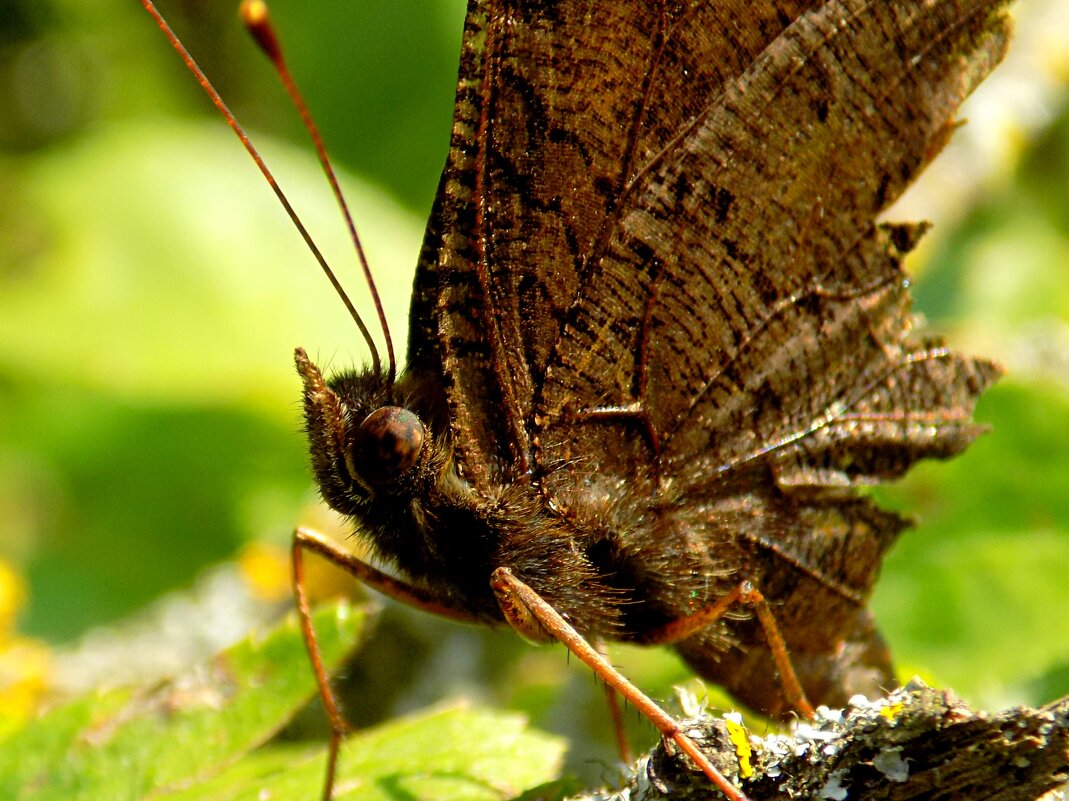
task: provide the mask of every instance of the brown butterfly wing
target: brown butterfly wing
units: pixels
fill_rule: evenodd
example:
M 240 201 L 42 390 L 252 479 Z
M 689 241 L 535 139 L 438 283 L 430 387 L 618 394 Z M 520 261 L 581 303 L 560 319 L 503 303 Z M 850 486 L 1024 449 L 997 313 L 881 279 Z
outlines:
M 682 119 L 678 138 L 651 160 L 642 162 L 602 254 L 591 264 L 549 364 L 538 408 L 543 418 L 545 461 L 619 447 L 618 434 L 592 420 L 575 420 L 577 411 L 639 403 L 657 439 L 661 474 L 694 476 L 697 481 L 759 458 L 783 466 L 816 443 L 860 441 L 852 456 L 872 463 L 871 441 L 885 439 L 945 455 L 961 448 L 975 432 L 962 406 L 983 386 L 983 365 L 909 339 L 908 298 L 898 260 L 915 238 L 915 229 L 879 227 L 874 220 L 945 142 L 955 107 L 1004 50 L 1005 31 L 995 3 L 982 0 L 933 3 L 827 3 L 802 16 L 694 119 Z M 650 462 L 643 422 L 637 417 L 628 474 Z M 847 485 L 866 478 L 865 469 L 848 476 L 830 466 L 819 484 Z M 872 478 L 885 479 L 901 472 L 918 454 Z
M 826 3 L 799 17 L 695 117 L 680 118 L 678 134 L 666 148 L 639 162 L 618 219 L 587 275 L 550 361 L 536 411 L 546 487 L 565 500 L 595 476 L 650 477 L 651 486 L 690 507 L 687 517 L 668 508 L 661 514 L 680 555 L 713 543 L 721 556 L 707 569 L 752 577 L 770 598 L 802 678 L 815 699 L 840 701 L 867 681 L 888 681 L 888 663 L 863 606 L 884 553 L 902 526 L 898 519 L 851 495 L 850 487 L 898 478 L 918 458 L 951 456 L 964 448 L 978 432 L 970 420 L 974 400 L 998 375 L 994 365 L 949 353 L 940 343 L 911 340 L 907 287 L 898 262 L 920 233 L 914 226 L 880 227 L 875 219 L 946 141 L 958 104 L 1002 55 L 1007 34 L 999 3 L 967 0 L 931 3 Z M 698 670 L 768 711 L 779 711 L 777 680 L 757 625 L 751 621 L 682 642 L 679 649 Z M 650 601 L 682 615 L 707 595 L 688 583 L 655 577 L 646 584 Z M 630 543 L 636 561 L 651 563 L 653 545 Z
M 618 215 L 624 189 L 637 167 L 678 133 L 681 122 L 699 114 L 713 96 L 776 37 L 805 4 L 691 4 L 644 2 L 522 2 L 470 2 L 465 28 L 451 149 L 429 229 L 414 294 L 409 369 L 446 377 L 452 429 L 460 467 L 468 479 L 487 493 L 503 478 L 513 481 L 532 465 L 531 424 L 534 400 L 564 319 Z
M 705 604 L 744 574 L 769 594 L 803 681 L 815 701 L 829 700 L 889 680 L 889 662 L 863 606 L 883 555 L 903 523 L 852 493 L 852 487 L 899 477 L 917 458 L 957 454 L 977 433 L 969 420 L 974 399 L 996 376 L 994 367 L 909 338 L 908 296 L 899 261 L 920 233 L 914 226 L 880 227 L 874 220 L 946 141 L 958 103 L 1001 57 L 1007 35 L 997 2 L 788 4 L 607 2 L 471 3 L 467 20 L 452 144 L 417 276 L 409 368 L 442 377 L 460 471 L 487 498 L 504 482 L 537 481 L 552 508 L 610 530 L 612 578 L 642 603 L 625 608 L 625 636 Z M 781 692 L 756 623 L 743 618 L 678 645 L 697 670 L 770 712 L 781 708 Z

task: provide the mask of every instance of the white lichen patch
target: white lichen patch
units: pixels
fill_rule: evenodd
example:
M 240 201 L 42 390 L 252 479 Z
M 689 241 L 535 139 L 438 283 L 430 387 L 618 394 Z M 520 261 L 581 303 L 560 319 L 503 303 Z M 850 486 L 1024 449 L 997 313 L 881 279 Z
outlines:
M 872 761 L 872 765 L 890 780 L 901 784 L 909 779 L 909 768 L 907 763 L 901 756 L 901 748 L 895 747 L 882 750 Z
M 835 771 L 829 776 L 828 780 L 818 793 L 818 797 L 830 801 L 845 801 L 848 796 L 848 792 L 843 783 L 845 771 Z
M 848 707 L 842 710 L 819 706 L 813 719 L 795 721 L 785 733 L 771 734 L 753 741 L 754 760 L 760 763 L 762 772 L 771 778 L 788 777 L 787 763 L 803 759 L 812 764 L 826 764 L 840 753 L 844 746 L 847 730 L 856 731 L 858 724 L 875 723 L 894 725 L 898 717 L 907 706 L 910 690 L 915 689 L 913 682 L 883 699 L 872 700 L 860 695 L 851 698 Z M 889 748 L 878 755 L 873 761 L 873 766 L 891 781 L 904 782 L 909 778 L 909 767 L 897 748 Z M 845 798 L 844 775 L 834 771 L 821 791 L 821 797 L 834 800 Z

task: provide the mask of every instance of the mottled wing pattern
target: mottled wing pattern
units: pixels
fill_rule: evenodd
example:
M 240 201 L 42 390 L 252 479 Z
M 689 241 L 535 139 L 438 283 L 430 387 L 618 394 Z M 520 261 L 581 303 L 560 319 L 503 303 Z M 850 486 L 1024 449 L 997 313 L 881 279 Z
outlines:
M 970 419 L 975 399 L 997 376 L 997 367 L 912 337 L 907 284 L 900 263 L 924 227 L 881 224 L 878 217 L 948 140 L 959 103 L 1002 57 L 1008 33 L 1001 0 L 833 0 L 824 3 L 472 0 L 467 16 L 451 148 L 418 272 L 408 366 L 443 375 L 458 468 L 486 498 L 504 483 L 536 482 L 553 508 L 611 529 L 622 519 L 610 559 L 644 603 L 623 609 L 630 633 L 706 604 L 741 574 L 756 580 L 771 601 L 804 684 L 816 700 L 889 679 L 889 663 L 864 605 L 884 553 L 904 524 L 853 493 L 852 488 L 898 477 L 920 458 L 953 456 L 979 431 Z M 740 619 L 677 645 L 696 669 L 768 711 L 777 711 L 781 693 L 755 621 Z M 579 507 L 603 499 L 593 518 Z
M 948 140 L 956 107 L 1002 56 L 1008 35 L 1000 1 L 960 0 L 891 3 L 843 1 L 813 5 L 703 103 L 676 119 L 674 136 L 663 147 L 640 148 L 609 232 L 592 256 L 549 362 L 534 406 L 543 486 L 566 508 L 577 489 L 615 472 L 622 482 L 644 477 L 667 498 L 686 499 L 688 514 L 661 527 L 658 547 L 679 555 L 716 542 L 725 563 L 757 581 L 771 600 L 804 684 L 819 699 L 822 684 L 850 685 L 835 673 L 868 666 L 877 681 L 887 679 L 888 663 L 863 605 L 887 549 L 903 523 L 850 493 L 849 488 L 899 477 L 919 458 L 950 456 L 962 450 L 979 431 L 970 419 L 975 398 L 998 376 L 995 365 L 953 354 L 939 342 L 910 338 L 909 298 L 900 260 L 921 234 L 921 226 L 879 224 L 876 219 Z M 777 682 L 766 648 L 726 649 L 715 631 L 678 646 L 698 671 L 774 712 Z M 664 580 L 647 576 L 647 597 L 667 613 L 681 614 L 709 597 L 664 571 Z M 735 627 L 734 639 L 745 646 L 764 641 L 753 620 Z M 653 545 L 633 541 L 634 563 L 657 564 Z M 702 7 L 690 4 L 671 30 L 689 29 Z M 649 95 L 660 97 L 657 75 Z
M 528 2 L 479 0 L 470 4 L 466 21 L 451 147 L 420 265 L 413 305 L 409 369 L 444 367 L 458 463 L 468 479 L 486 493 L 502 480 L 514 480 L 533 466 L 532 422 L 535 402 L 550 355 L 561 334 L 563 324 L 630 198 L 636 171 L 702 113 L 806 5 L 801 2 L 760 3 Z M 437 340 L 423 327 L 429 319 L 438 322 Z
M 997 2 L 978 0 L 886 3 L 842 1 L 822 4 L 802 15 L 694 118 L 682 118 L 672 145 L 641 160 L 617 224 L 587 273 L 551 360 L 539 401 L 547 463 L 618 446 L 618 435 L 577 414 L 600 407 L 636 406 L 636 462 L 649 461 L 647 425 L 656 436 L 662 475 L 688 474 L 701 483 L 754 459 L 772 460 L 783 484 L 846 485 L 898 475 L 917 457 L 955 453 L 974 435 L 967 403 L 991 378 L 989 365 L 950 354 L 939 344 L 910 341 L 908 297 L 899 261 L 918 233 L 911 227 L 879 227 L 875 219 L 947 140 L 956 106 L 1002 55 L 1006 33 Z

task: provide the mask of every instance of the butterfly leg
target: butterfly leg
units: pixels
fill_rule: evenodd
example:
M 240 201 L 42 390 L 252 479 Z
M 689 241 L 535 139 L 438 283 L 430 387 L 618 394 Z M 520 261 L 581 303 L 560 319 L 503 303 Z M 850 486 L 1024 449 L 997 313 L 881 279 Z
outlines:
M 613 726 L 618 752 L 623 763 L 630 764 L 634 759 L 628 742 L 624 724 L 623 711 L 620 701 L 619 693 L 609 684 L 604 684 L 604 690 L 609 711 Z M 605 645 L 600 641 L 596 643 L 596 648 L 603 658 L 607 658 Z
M 321 535 L 298 528 L 295 532 L 291 547 L 292 578 L 294 595 L 299 617 L 302 635 L 312 666 L 320 697 L 327 715 L 331 731 L 328 749 L 327 766 L 322 795 L 323 801 L 331 801 L 334 787 L 338 753 L 341 741 L 347 730 L 347 726 L 335 700 L 323 662 L 312 621 L 310 606 L 305 585 L 303 551 L 307 546 L 305 540 L 310 534 L 315 542 L 321 542 Z M 317 552 L 318 548 L 309 548 Z
M 491 586 L 508 621 L 523 636 L 529 639 L 555 639 L 563 644 L 598 675 L 604 682 L 649 719 L 664 737 L 671 740 L 690 757 L 711 782 L 731 801 L 747 801 L 747 797 L 723 775 L 680 728 L 678 723 L 651 699 L 629 681 L 549 604 L 536 592 L 518 578 L 506 567 L 496 568 L 491 577 Z
M 328 749 L 327 767 L 322 796 L 323 801 L 330 801 L 333 794 L 339 748 L 348 728 L 331 689 L 329 677 L 324 666 L 312 620 L 304 574 L 304 552 L 308 551 L 319 555 L 375 590 L 399 601 L 451 619 L 463 622 L 477 622 L 473 616 L 461 610 L 441 604 L 426 593 L 401 581 L 355 557 L 341 546 L 318 532 L 299 527 L 294 532 L 291 549 L 293 591 L 299 617 L 302 635 L 311 662 L 317 685 L 329 722 L 331 733 Z
M 730 608 L 737 604 L 749 607 L 755 612 L 764 631 L 769 648 L 777 667 L 786 699 L 791 706 L 805 717 L 814 718 L 815 711 L 807 698 L 794 670 L 786 645 L 769 604 L 761 592 L 749 581 L 742 581 L 734 589 L 711 604 L 689 615 L 673 620 L 662 626 L 643 633 L 637 640 L 644 644 L 670 644 L 686 638 L 706 628 L 722 618 Z

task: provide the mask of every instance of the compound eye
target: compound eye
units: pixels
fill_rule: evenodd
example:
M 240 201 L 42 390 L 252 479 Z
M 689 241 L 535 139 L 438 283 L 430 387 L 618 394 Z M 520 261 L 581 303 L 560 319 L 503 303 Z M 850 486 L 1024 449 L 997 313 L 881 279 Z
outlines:
M 360 478 L 372 485 L 382 485 L 397 479 L 417 464 L 426 436 L 426 431 L 418 416 L 407 409 L 389 406 L 377 409 L 366 417 L 356 431 L 351 451 L 350 472 L 357 472 Z

